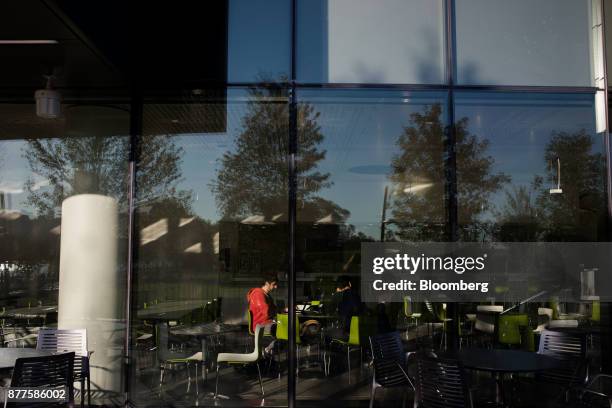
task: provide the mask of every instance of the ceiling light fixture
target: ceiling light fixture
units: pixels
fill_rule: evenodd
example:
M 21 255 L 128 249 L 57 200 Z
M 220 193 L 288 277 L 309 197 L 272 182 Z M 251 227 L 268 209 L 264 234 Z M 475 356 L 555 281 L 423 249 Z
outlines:
M 0 40 L 0 45 L 39 45 L 58 44 L 58 40 Z
M 58 118 L 61 113 L 61 95 L 59 91 L 52 89 L 52 81 L 55 77 L 52 75 L 44 76 L 47 78 L 46 89 L 37 90 L 34 95 L 36 102 L 36 115 L 41 118 L 48 119 Z

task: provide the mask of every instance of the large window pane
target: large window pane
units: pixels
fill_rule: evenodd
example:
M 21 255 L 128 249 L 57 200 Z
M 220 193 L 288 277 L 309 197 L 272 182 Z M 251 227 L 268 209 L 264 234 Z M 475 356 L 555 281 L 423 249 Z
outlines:
M 228 53 L 228 81 L 236 82 L 272 81 L 289 77 L 291 60 L 291 2 L 287 0 L 229 0 Z
M 594 94 L 548 94 L 458 93 L 456 100 L 457 130 L 458 140 L 457 157 L 459 220 L 467 240 L 490 239 L 504 241 L 598 241 L 604 239 L 606 210 L 605 175 L 605 155 L 603 136 L 595 133 Z
M 72 100 L 62 106 L 62 116 L 55 119 L 43 119 L 36 116 L 34 104 L 0 104 L 0 306 L 3 318 L 3 347 L 35 347 L 39 328 L 86 329 L 88 349 L 91 353 L 91 382 L 92 404 L 123 404 L 122 360 L 125 334 L 124 310 L 127 237 L 127 187 L 129 148 L 129 114 L 125 106 L 91 106 Z
M 460 84 L 531 85 L 542 86 L 590 86 L 594 85 L 591 44 L 592 40 L 592 2 L 588 0 L 543 0 L 539 1 L 521 0 L 510 1 L 500 0 L 457 0 L 456 5 L 456 37 L 457 79 Z
M 198 377 L 200 405 L 214 404 L 210 393 L 214 391 L 214 376 L 217 354 L 221 352 L 245 353 L 254 351 L 253 336 L 249 335 L 247 295 L 252 288 L 261 288 L 261 275 L 268 274 L 277 276 L 280 288 L 270 293 L 279 313 L 286 306 L 288 168 L 286 159 L 288 144 L 288 111 L 286 98 L 278 88 L 229 89 L 227 96 L 207 97 L 202 89 L 159 102 L 152 101 L 145 104 L 142 151 L 138 166 L 138 253 L 136 269 L 135 304 L 133 327 L 135 372 L 132 378 L 132 399 L 141 403 L 160 399 L 193 403 L 196 399 L 195 384 L 185 393 L 188 372 L 195 365 L 212 373 L 206 384 Z M 233 400 L 261 398 L 255 364 L 235 369 L 228 363 L 220 366 L 219 392 Z M 266 400 L 286 404 L 286 375 L 280 384 L 275 376 L 284 362 L 275 362 L 273 380 L 265 379 Z M 172 365 L 170 361 L 175 356 L 189 357 L 200 356 L 190 365 Z M 159 389 L 160 364 L 165 367 L 165 378 Z M 156 386 L 153 393 L 149 385 L 152 381 Z M 265 337 L 266 346 L 272 338 Z M 260 361 L 261 368 L 269 366 Z
M 299 0 L 298 4 L 297 49 L 297 79 L 302 82 L 341 83 L 441 83 L 444 79 L 444 23 L 443 0 L 383 0 L 379 1 L 359 0 Z
M 296 251 L 297 257 L 297 300 L 302 303 L 322 302 L 324 315 L 333 315 L 335 319 L 321 318 L 320 323 L 325 331 L 321 347 L 326 347 L 332 337 L 345 335 L 348 328 L 344 316 L 337 315 L 335 295 L 339 277 L 347 276 L 354 295 L 358 297 L 360 283 L 361 243 L 376 241 L 444 241 L 446 237 L 445 179 L 444 175 L 446 107 L 446 93 L 367 90 L 324 91 L 303 89 L 298 91 L 298 187 Z M 346 354 L 332 354 L 331 377 L 315 387 L 298 385 L 297 398 L 331 399 L 341 394 L 348 399 L 362 399 L 355 389 L 356 378 L 364 379 L 369 374 L 367 369 L 359 365 L 357 353 L 352 353 L 351 381 L 348 377 Z M 372 304 L 356 307 L 352 312 L 361 319 L 359 325 L 361 345 L 366 349 L 369 335 L 396 327 L 401 303 Z M 300 375 L 321 376 L 321 366 L 313 367 L 300 362 Z M 316 314 L 301 313 L 299 320 L 318 319 Z M 307 336 L 303 336 L 303 341 L 314 341 Z M 327 386 L 331 380 L 335 387 Z

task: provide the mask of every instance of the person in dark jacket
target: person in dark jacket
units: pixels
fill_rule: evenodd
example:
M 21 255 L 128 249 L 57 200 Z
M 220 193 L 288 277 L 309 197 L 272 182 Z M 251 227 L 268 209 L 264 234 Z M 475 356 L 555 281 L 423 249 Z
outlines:
M 327 331 L 328 337 L 343 339 L 348 339 L 350 331 L 350 325 L 352 317 L 361 315 L 363 311 L 363 306 L 359 295 L 354 291 L 349 277 L 343 275 L 338 278 L 336 286 L 336 291 L 333 295 L 329 303 L 329 313 L 338 315 L 338 327 Z

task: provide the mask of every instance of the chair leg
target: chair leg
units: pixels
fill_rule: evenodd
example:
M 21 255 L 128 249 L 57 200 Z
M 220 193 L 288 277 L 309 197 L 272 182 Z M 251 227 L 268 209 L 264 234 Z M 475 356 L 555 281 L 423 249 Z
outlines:
M 299 375 L 300 357 L 300 348 L 299 344 L 297 345 L 296 346 L 296 360 L 297 358 L 296 365 L 296 377 L 300 376 Z
M 90 375 L 88 371 L 87 376 L 87 406 L 90 407 L 91 405 L 91 399 L 90 382 Z
M 186 363 L 187 377 L 188 377 L 186 393 L 189 393 L 191 385 L 191 376 L 190 363 Z
M 265 397 L 264 389 L 262 380 L 261 373 L 259 365 L 259 361 L 256 362 L 258 373 L 259 383 L 260 385 L 262 397 Z
M 375 377 L 373 377 L 372 382 L 371 392 L 370 397 L 369 408 L 373 408 L 374 406 L 375 397 L 376 389 L 377 389 L 375 381 Z
M 199 362 L 195 362 L 194 364 L 195 368 L 195 381 L 196 395 L 196 399 L 197 401 L 199 396 L 198 373 L 198 368 Z
M 84 378 L 81 378 L 80 385 L 80 404 L 82 408 L 84 408 L 85 396 L 85 383 Z
M 347 347 L 347 356 L 348 374 L 349 384 L 351 384 L 351 372 L 350 355 L 350 347 Z
M 219 371 L 219 364 L 217 361 L 216 370 L 216 377 L 215 390 L 214 399 L 216 399 L 218 395 L 218 391 L 219 377 L 220 376 Z

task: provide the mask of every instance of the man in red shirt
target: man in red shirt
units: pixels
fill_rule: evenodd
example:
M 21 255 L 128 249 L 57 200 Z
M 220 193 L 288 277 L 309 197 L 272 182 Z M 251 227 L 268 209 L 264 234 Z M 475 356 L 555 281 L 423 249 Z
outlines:
M 274 273 L 267 273 L 262 276 L 262 286 L 250 289 L 247 295 L 247 299 L 249 304 L 249 310 L 252 316 L 251 329 L 254 333 L 256 325 L 265 325 L 265 334 L 274 334 L 273 331 L 274 320 L 276 316 L 276 307 L 270 293 L 278 287 L 278 276 Z M 265 348 L 267 354 L 273 349 L 274 341 Z

